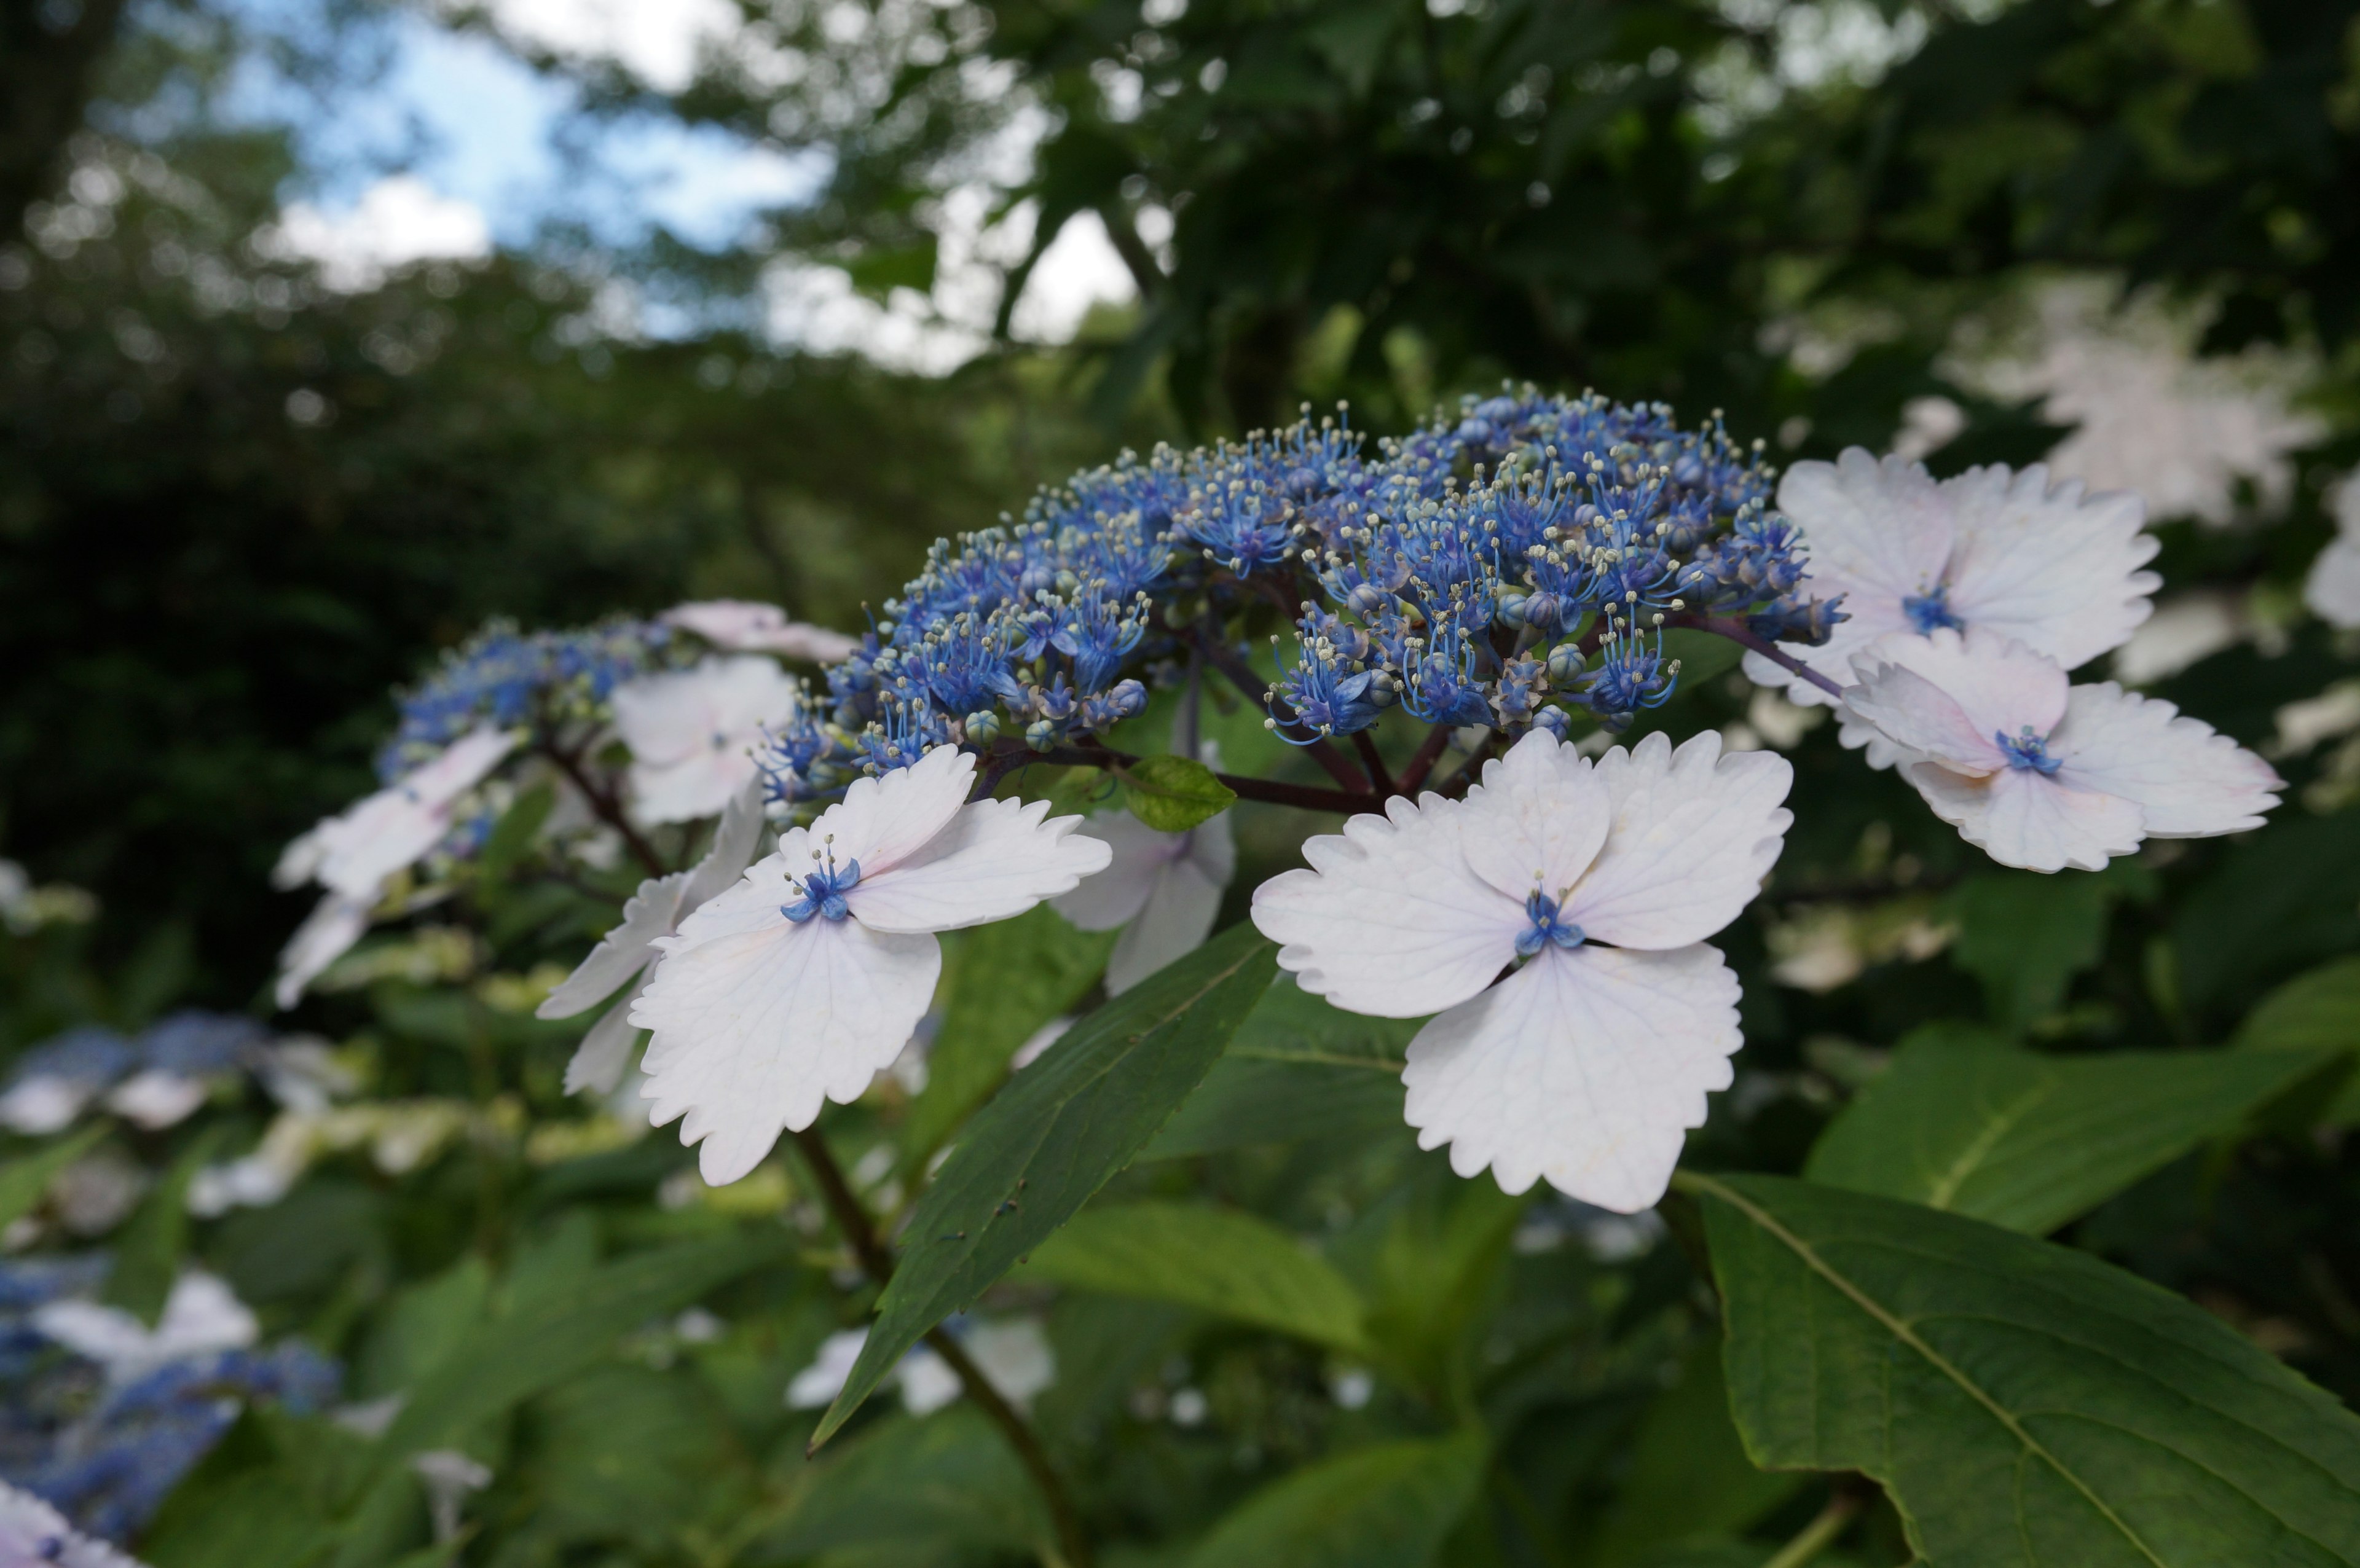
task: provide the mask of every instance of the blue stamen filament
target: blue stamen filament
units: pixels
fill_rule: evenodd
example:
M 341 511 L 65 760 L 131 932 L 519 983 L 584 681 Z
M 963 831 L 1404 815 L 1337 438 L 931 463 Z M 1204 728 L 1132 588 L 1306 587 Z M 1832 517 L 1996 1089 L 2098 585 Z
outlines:
M 860 881 L 860 867 L 857 858 L 838 868 L 829 849 L 823 865 L 817 865 L 799 882 L 790 877 L 790 884 L 803 896 L 795 904 L 781 906 L 781 912 L 790 922 L 801 925 L 820 915 L 834 922 L 847 919 L 850 911 L 845 895 Z M 822 861 L 822 851 L 813 851 L 814 862 Z
M 2012 739 L 2003 731 L 1994 731 L 1994 739 L 2006 758 L 2011 769 L 2035 771 L 2045 777 L 2054 776 L 2062 766 L 2063 759 L 2049 755 L 2046 749 L 2046 737 L 2035 734 L 2030 725 L 2025 725 L 2017 737 Z
M 1587 939 L 1580 926 L 1561 920 L 1559 902 L 1536 887 L 1527 898 L 1525 905 L 1529 924 L 1517 936 L 1514 948 L 1520 956 L 1531 958 L 1551 944 L 1568 950 L 1581 946 Z
M 1914 629 L 1921 635 L 1929 636 L 1938 628 L 1946 627 L 1963 631 L 1963 624 L 1947 604 L 1947 586 L 1939 584 L 1925 594 L 1903 598 L 1902 607 Z

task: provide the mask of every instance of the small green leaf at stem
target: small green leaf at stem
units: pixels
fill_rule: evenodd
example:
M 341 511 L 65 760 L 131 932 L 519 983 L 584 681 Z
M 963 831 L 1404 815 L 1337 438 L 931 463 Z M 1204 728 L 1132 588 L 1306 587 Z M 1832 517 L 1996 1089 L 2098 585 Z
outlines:
M 1120 770 L 1128 808 L 1143 823 L 1160 832 L 1186 832 L 1227 810 L 1239 798 L 1203 763 L 1174 754 L 1144 758 Z

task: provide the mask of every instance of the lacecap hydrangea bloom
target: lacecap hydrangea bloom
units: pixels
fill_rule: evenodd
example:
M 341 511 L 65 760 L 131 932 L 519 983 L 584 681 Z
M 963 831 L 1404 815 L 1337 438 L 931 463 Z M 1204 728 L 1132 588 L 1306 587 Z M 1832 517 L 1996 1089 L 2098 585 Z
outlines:
M 648 823 L 686 822 L 715 815 L 758 774 L 752 752 L 770 728 L 790 722 L 796 714 L 802 690 L 770 657 L 744 655 L 729 658 L 708 657 L 689 669 L 643 675 L 615 689 L 611 698 L 617 730 L 632 757 L 629 779 L 634 817 Z

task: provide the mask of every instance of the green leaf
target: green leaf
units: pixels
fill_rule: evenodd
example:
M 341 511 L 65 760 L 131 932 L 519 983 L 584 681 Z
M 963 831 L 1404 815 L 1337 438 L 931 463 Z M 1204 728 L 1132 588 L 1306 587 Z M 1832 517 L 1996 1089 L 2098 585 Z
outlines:
M 490 1320 L 432 1366 L 377 1444 L 377 1465 L 381 1471 L 574 1375 L 604 1356 L 616 1338 L 650 1320 L 691 1304 L 714 1288 L 781 1257 L 775 1242 L 731 1239 L 675 1245 L 603 1265 L 563 1294 L 541 1295 L 504 1316 Z
M 2360 957 L 2342 959 L 2300 976 L 2271 993 L 2248 1015 L 2234 1040 L 2239 1049 L 2307 1051 L 2351 1053 L 2360 1050 Z M 2360 1123 L 2360 1071 L 2348 1075 L 2317 1116 L 2321 1125 L 2340 1126 Z
M 1189 1568 L 1420 1568 L 1430 1562 L 1476 1495 L 1488 1454 L 1480 1433 L 1468 1432 L 1441 1438 L 1394 1442 L 1360 1449 L 1303 1467 L 1259 1491 L 1220 1520 L 1187 1560 Z
M 1027 1272 L 1070 1287 L 1177 1303 L 1351 1352 L 1366 1354 L 1365 1304 L 1350 1283 L 1320 1256 L 1273 1225 L 1251 1214 L 1186 1203 L 1141 1203 L 1086 1210 L 1042 1244 L 1032 1257 Z
M 1272 985 L 1207 1077 L 1140 1157 L 1143 1160 L 1168 1160 L 1255 1145 L 1349 1134 L 1377 1136 L 1404 1126 L 1400 1066 L 1406 1045 L 1419 1021 L 1377 1018 L 1344 1012 L 1281 975 Z
M 157 1323 L 180 1271 L 180 1263 L 189 1243 L 188 1190 L 199 1170 L 208 1163 L 231 1128 L 218 1123 L 196 1135 L 153 1187 L 115 1242 L 115 1258 L 103 1291 L 103 1299 L 137 1315 L 151 1326 Z
M 1004 1440 L 972 1405 L 961 1401 L 925 1420 L 891 1420 L 879 1423 L 813 1470 L 798 1487 L 781 1521 L 758 1538 L 749 1559 L 760 1562 L 789 1562 L 862 1545 L 952 1541 L 969 1545 L 1037 1550 L 1054 1540 L 1037 1492 Z
M 1804 1172 L 1812 1181 L 1944 1208 L 2030 1234 L 2043 1234 L 2081 1214 L 2206 1139 L 2233 1131 L 2255 1110 L 2319 1070 L 2331 1058 L 2317 1052 L 2125 1052 L 2058 1059 L 2013 1049 L 1915 1037 L 1902 1044 L 1887 1072 L 1864 1088 L 1818 1139 Z
M 1002 1082 L 1013 1053 L 1041 1028 L 1074 1008 L 1102 972 L 1116 934 L 1079 932 L 1045 903 L 1017 918 L 959 932 L 945 966 L 943 1020 L 928 1061 L 928 1079 L 901 1129 L 902 1149 L 912 1163 L 922 1161 Z
M 553 786 L 543 782 L 519 795 L 499 819 L 486 841 L 477 861 L 482 878 L 497 883 L 532 848 L 557 800 Z
M 2180 1299 L 2086 1255 L 1917 1205 L 1779 1178 L 1680 1176 L 1677 1184 L 1701 1201 L 1727 1326 L 1726 1367 L 1734 1415 L 1753 1460 L 1765 1466 L 1866 1473 L 1886 1486 L 1920 1558 L 1950 1568 L 2178 1568 L 2184 1564 L 2360 1564 L 2360 1419 L 2222 1323 Z
M 1758 1470 L 1747 1457 L 1732 1419 L 1717 1347 L 1704 1342 L 1684 1359 L 1677 1382 L 1650 1404 L 1630 1443 L 1630 1468 L 1597 1534 L 1594 1568 L 1613 1568 L 1653 1557 L 1665 1545 L 1738 1533 L 1797 1488 L 1797 1476 Z M 1763 1552 L 1754 1549 L 1748 1565 L 1759 1565 Z
M 64 1138 L 0 1165 L 0 1228 L 4 1228 L 34 1210 L 58 1175 L 93 1148 L 108 1130 L 103 1122 L 83 1128 Z
M 1113 1173 L 1130 1162 L 1203 1077 L 1269 983 L 1277 948 L 1242 921 L 1085 1018 L 977 1114 L 906 1225 L 907 1249 L 880 1303 L 880 1316 L 845 1387 L 814 1434 L 814 1446 L 833 1433 L 927 1329 L 967 1304 L 1072 1215 Z
M 2061 877 L 2018 871 L 1990 871 L 1971 877 L 1942 901 L 1941 912 L 1958 922 L 1959 934 L 1950 952 L 1954 964 L 1982 981 L 1992 1018 L 2017 1029 L 2056 1011 L 2072 977 L 2096 964 L 2102 956 L 2112 906 L 2119 898 L 2142 890 L 2142 869 L 2135 868 Z
M 1215 817 L 1233 804 L 1237 797 L 1204 763 L 1175 754 L 1147 757 L 1120 769 L 1127 806 L 1134 816 L 1150 827 L 1164 832 L 1184 832 Z

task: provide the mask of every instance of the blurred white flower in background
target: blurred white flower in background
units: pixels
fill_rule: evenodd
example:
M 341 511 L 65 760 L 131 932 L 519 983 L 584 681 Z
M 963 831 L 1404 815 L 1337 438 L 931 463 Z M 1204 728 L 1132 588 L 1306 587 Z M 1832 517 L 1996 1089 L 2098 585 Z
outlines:
M 258 1338 L 258 1321 L 224 1282 L 211 1274 L 191 1270 L 178 1278 L 153 1330 L 129 1311 L 88 1301 L 66 1298 L 38 1306 L 29 1317 L 33 1326 L 48 1338 L 103 1366 L 111 1382 L 124 1385 L 171 1362 L 253 1345 Z
M 2305 604 L 2322 619 L 2340 629 L 2360 628 L 2360 472 L 2354 473 L 2336 485 L 2332 499 L 2332 509 L 2338 527 L 2337 534 L 2316 560 L 2305 583 Z
M 689 821 L 717 814 L 759 774 L 753 755 L 766 727 L 784 724 L 798 713 L 801 687 L 769 658 L 747 655 L 707 658 L 691 669 L 644 676 L 619 686 L 611 695 L 617 729 L 631 754 L 632 813 L 650 824 Z
M 1054 1355 L 1039 1323 L 1027 1317 L 978 1321 L 956 1316 L 944 1324 L 992 1388 L 1021 1410 L 1055 1381 Z M 790 1410 L 817 1410 L 831 1404 L 847 1381 L 869 1333 L 859 1328 L 837 1332 L 823 1342 L 812 1363 L 792 1378 L 784 1398 Z M 913 1416 L 925 1416 L 952 1403 L 962 1392 L 957 1375 L 932 1347 L 922 1344 L 908 1353 L 885 1380 L 898 1381 L 905 1409 Z
M 142 1568 L 138 1563 L 104 1541 L 80 1533 L 49 1503 L 34 1495 L 0 1482 L 0 1568 Z
M 658 617 L 661 622 L 693 633 L 724 651 L 749 653 L 766 652 L 815 663 L 833 663 L 847 657 L 860 646 L 858 638 L 833 629 L 791 621 L 780 606 L 751 601 L 714 600 L 681 604 Z

